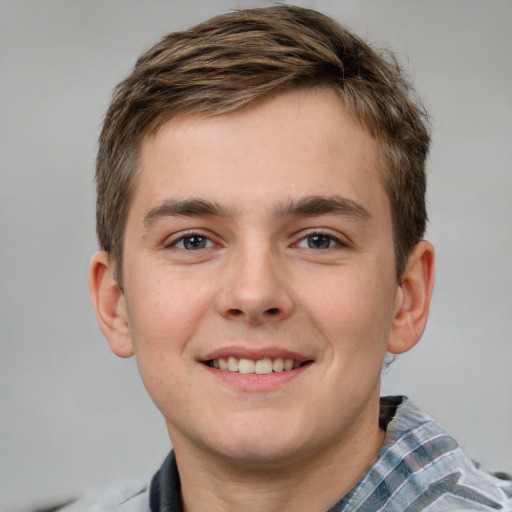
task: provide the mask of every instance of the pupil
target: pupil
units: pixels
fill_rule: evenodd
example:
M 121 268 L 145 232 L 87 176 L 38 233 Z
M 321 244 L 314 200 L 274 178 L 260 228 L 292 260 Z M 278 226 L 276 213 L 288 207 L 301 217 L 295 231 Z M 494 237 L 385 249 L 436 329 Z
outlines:
M 308 238 L 308 246 L 311 248 L 317 248 L 324 249 L 329 248 L 330 240 L 327 236 L 323 235 L 315 235 Z
M 184 242 L 184 246 L 188 249 L 197 249 L 204 248 L 205 244 L 205 238 L 200 236 L 193 236 L 185 238 Z

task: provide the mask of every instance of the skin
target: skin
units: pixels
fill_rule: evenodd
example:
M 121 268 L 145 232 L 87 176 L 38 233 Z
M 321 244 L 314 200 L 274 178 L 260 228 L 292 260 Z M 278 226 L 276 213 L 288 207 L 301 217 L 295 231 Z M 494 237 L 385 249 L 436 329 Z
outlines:
M 378 426 L 380 372 L 386 351 L 402 354 L 417 343 L 425 326 L 433 283 L 433 247 L 422 241 L 411 254 L 400 283 L 396 281 L 390 206 L 385 192 L 377 142 L 351 119 L 334 91 L 304 90 L 283 93 L 244 111 L 213 117 L 176 117 L 142 143 L 138 181 L 126 224 L 124 255 L 124 293 L 113 280 L 113 265 L 104 251 L 94 255 L 91 265 L 91 291 L 99 323 L 116 355 L 127 357 L 135 355 L 144 384 L 166 421 L 180 471 L 185 511 L 198 511 L 206 501 L 210 510 L 325 511 L 351 489 L 375 460 L 384 435 Z M 268 375 L 246 375 L 214 369 L 204 362 L 227 354 L 256 360 L 267 356 L 288 356 L 307 364 L 296 370 Z

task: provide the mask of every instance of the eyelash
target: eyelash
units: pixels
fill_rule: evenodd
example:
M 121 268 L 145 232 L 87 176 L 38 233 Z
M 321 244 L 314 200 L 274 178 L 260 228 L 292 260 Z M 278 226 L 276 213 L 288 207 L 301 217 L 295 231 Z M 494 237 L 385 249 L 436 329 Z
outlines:
M 323 251 L 337 247 L 347 248 L 349 245 L 330 233 L 322 231 L 313 231 L 303 235 L 294 246 L 299 248 Z M 174 248 L 189 252 L 193 252 L 196 250 L 206 249 L 215 245 L 211 238 L 203 233 L 198 231 L 190 231 L 182 235 L 163 244 L 163 248 L 167 249 Z M 311 239 L 315 237 L 321 237 L 328 240 L 329 244 L 329 247 L 312 247 L 308 245 L 307 247 L 299 245 L 309 239 Z M 207 244 L 203 247 L 187 248 L 185 245 L 186 241 L 195 238 L 199 238 Z M 178 246 L 182 243 L 182 247 Z
M 190 231 L 183 234 L 177 238 L 167 241 L 163 244 L 163 248 L 167 249 L 172 248 L 176 248 L 182 250 L 193 252 L 195 250 L 203 249 L 208 248 L 213 246 L 214 244 L 210 237 L 207 236 L 203 233 L 194 231 Z M 192 238 L 196 238 L 204 240 L 207 246 L 203 247 L 199 247 L 195 249 L 187 249 L 184 244 L 186 240 L 194 239 Z M 179 243 L 183 243 L 183 247 L 178 247 Z
M 328 232 L 320 231 L 314 231 L 303 235 L 295 245 L 302 248 L 316 250 L 325 250 L 332 249 L 336 247 L 348 247 L 348 244 L 344 242 L 337 237 Z M 327 239 L 329 242 L 329 246 L 324 248 L 318 247 L 315 248 L 308 245 L 308 247 L 301 247 L 300 243 L 312 238 L 315 237 L 321 237 Z M 334 242 L 333 246 L 330 242 Z

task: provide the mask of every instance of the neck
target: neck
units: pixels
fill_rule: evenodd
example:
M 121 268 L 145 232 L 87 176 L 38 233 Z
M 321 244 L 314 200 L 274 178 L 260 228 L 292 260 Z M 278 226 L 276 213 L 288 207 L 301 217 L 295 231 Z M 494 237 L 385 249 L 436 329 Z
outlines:
M 385 434 L 378 428 L 378 407 L 371 422 L 362 428 L 360 424 L 354 433 L 346 434 L 334 444 L 316 450 L 312 453 L 284 461 L 256 465 L 242 461 L 233 461 L 191 446 L 172 437 L 180 475 L 182 498 L 185 512 L 199 512 L 204 510 L 204 504 L 208 502 L 208 510 L 212 512 L 250 512 L 264 510 L 270 512 L 324 512 L 345 496 L 364 475 L 376 459 Z

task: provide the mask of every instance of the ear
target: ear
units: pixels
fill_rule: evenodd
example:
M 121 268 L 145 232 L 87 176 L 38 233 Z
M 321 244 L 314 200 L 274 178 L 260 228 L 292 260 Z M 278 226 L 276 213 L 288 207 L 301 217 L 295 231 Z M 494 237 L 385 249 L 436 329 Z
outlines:
M 429 242 L 421 241 L 414 248 L 407 261 L 397 293 L 395 304 L 395 313 L 388 347 L 388 352 L 395 354 L 401 354 L 411 349 L 420 339 L 426 326 L 434 282 L 434 248 Z
M 134 354 L 130 333 L 125 298 L 123 293 L 114 279 L 113 266 L 108 253 L 104 251 L 98 251 L 93 255 L 90 265 L 89 281 L 91 297 L 99 326 L 107 339 L 113 352 L 120 357 L 130 357 Z

